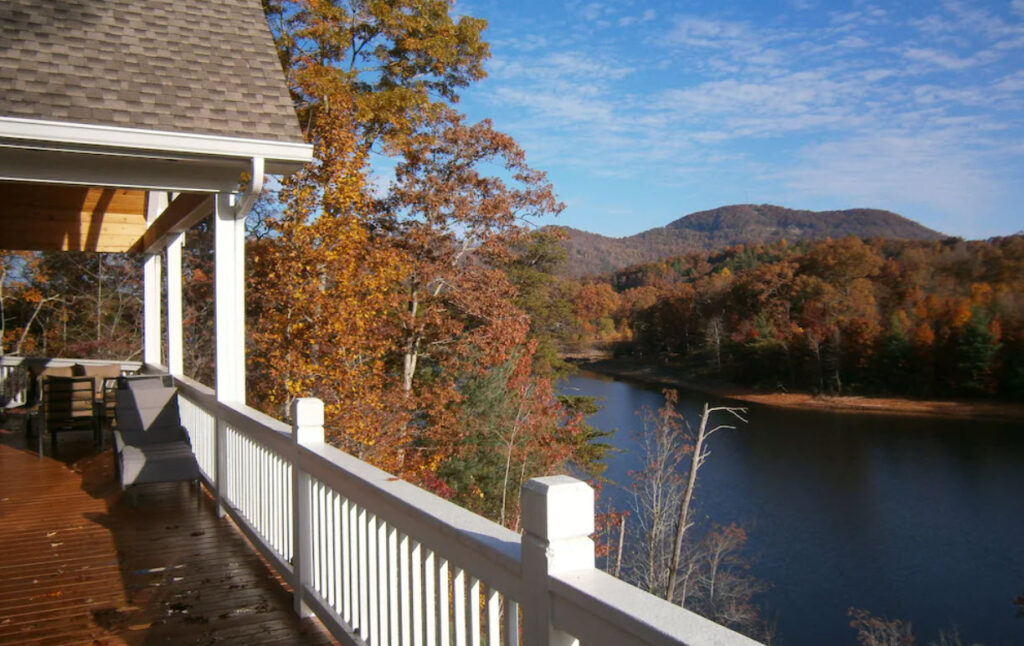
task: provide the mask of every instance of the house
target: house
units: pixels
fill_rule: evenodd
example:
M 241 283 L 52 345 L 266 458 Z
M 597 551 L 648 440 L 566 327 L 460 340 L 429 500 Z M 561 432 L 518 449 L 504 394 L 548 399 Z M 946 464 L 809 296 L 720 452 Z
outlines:
M 299 399 L 290 427 L 244 405 L 244 218 L 268 174 L 292 173 L 312 157 L 311 147 L 303 142 L 259 1 L 253 0 L 4 0 L 0 14 L 0 249 L 133 252 L 144 256 L 144 370 L 170 373 L 179 389 L 183 419 L 218 515 L 226 516 L 280 578 L 291 590 L 298 615 L 315 615 L 339 642 L 358 644 L 573 644 L 753 644 L 749 640 L 613 578 L 594 568 L 593 493 L 587 485 L 563 476 L 528 482 L 523 494 L 525 536 L 519 535 L 399 480 L 324 443 L 322 403 Z M 213 216 L 215 239 L 216 380 L 213 390 L 183 377 L 181 310 L 181 249 L 183 232 L 200 219 Z M 44 528 L 34 528 L 35 552 L 64 553 Z M 15 550 L 0 545 L 9 574 L 17 575 L 20 562 Z M 18 455 L 22 476 L 7 483 L 12 490 L 37 477 Z M 36 518 L 46 518 L 46 504 L 19 497 Z M 40 641 L 61 641 L 43 627 L 32 634 Z M 161 292 L 166 279 L 166 325 L 161 319 Z M 42 560 L 63 574 L 65 560 Z M 243 640 L 259 643 L 265 635 L 257 630 Z M 222 616 L 245 621 L 230 608 Z M 32 597 L 18 608 L 31 608 L 38 600 Z

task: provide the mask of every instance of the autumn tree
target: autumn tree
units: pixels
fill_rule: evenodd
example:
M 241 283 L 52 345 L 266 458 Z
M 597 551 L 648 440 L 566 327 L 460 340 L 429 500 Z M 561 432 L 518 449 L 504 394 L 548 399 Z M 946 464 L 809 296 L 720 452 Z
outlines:
M 27 252 L 16 252 L 0 251 L 0 356 L 7 354 L 13 355 L 32 354 L 44 330 L 36 323 L 48 304 L 58 299 L 59 295 L 42 292 L 48 282 L 47 276 L 41 270 L 40 255 Z
M 396 179 L 382 206 L 381 226 L 392 232 L 392 239 L 412 265 L 402 287 L 406 302 L 399 322 L 402 353 L 402 382 L 405 392 L 412 392 L 419 362 L 425 352 L 454 359 L 458 348 L 453 341 L 467 329 L 476 329 L 484 336 L 474 340 L 479 351 L 509 346 L 495 335 L 506 334 L 520 343 L 529 324 L 521 311 L 510 310 L 511 286 L 505 274 L 495 266 L 509 256 L 511 244 L 525 235 L 524 222 L 562 209 L 543 173 L 527 167 L 524 153 L 509 136 L 494 130 L 489 121 L 467 125 L 461 115 L 449 112 L 446 122 L 421 136 L 408 150 L 395 170 Z M 483 169 L 499 165 L 508 178 L 487 174 Z
M 614 321 L 612 317 L 619 307 L 619 301 L 618 294 L 605 282 L 590 282 L 582 285 L 575 297 L 575 306 L 577 319 L 580 323 L 581 333 L 580 343 L 584 345 L 605 340 L 612 336 L 615 331 Z
M 72 252 L 24 252 L 5 256 L 3 261 L 4 303 L 5 328 L 19 333 L 11 349 L 17 352 L 48 354 L 52 356 L 132 360 L 139 355 L 141 344 L 142 277 L 141 265 L 135 257 L 124 254 Z
M 970 393 L 991 393 L 994 388 L 993 382 L 996 358 L 1000 345 L 998 336 L 995 332 L 993 323 L 980 308 L 976 308 L 970 313 L 970 318 L 962 327 L 957 342 L 955 352 L 956 370 L 953 376 L 953 388 Z
M 579 473 L 596 477 L 604 469 L 604 454 L 608 447 L 600 440 L 606 435 L 584 423 L 584 416 L 595 412 L 591 399 L 555 397 L 551 380 L 533 375 L 532 343 L 504 364 L 468 382 L 462 390 L 463 399 L 458 429 L 459 449 L 449 452 L 437 473 L 452 491 L 452 498 L 464 506 L 516 529 L 520 527 L 519 496 L 522 486 L 531 476 L 563 470 L 569 464 Z
M 310 74 L 325 74 L 344 90 L 360 145 L 380 145 L 389 152 L 402 153 L 408 140 L 431 126 L 448 111 L 447 105 L 458 100 L 458 90 L 484 77 L 483 62 L 489 55 L 489 46 L 480 37 L 487 22 L 465 15 L 454 21 L 451 15 L 452 4 L 445 0 L 262 0 L 283 68 L 289 72 L 289 83 L 299 119 L 308 137 L 314 137 L 317 120 L 323 114 L 330 114 L 334 94 L 323 85 L 308 83 Z
M 573 309 L 574 282 L 555 274 L 567 258 L 566 249 L 560 244 L 565 235 L 559 229 L 546 228 L 533 231 L 511 244 L 511 258 L 504 265 L 505 272 L 517 292 L 513 302 L 529 316 L 530 324 L 529 337 L 536 342 L 535 368 L 542 373 L 560 376 L 571 370 L 571 366 L 559 357 L 561 349 L 571 341 L 578 331 Z
M 315 161 L 293 177 L 286 179 L 282 190 L 283 212 L 264 223 L 274 234 L 250 244 L 253 269 L 249 305 L 252 323 L 250 360 L 253 399 L 271 414 L 282 415 L 293 397 L 318 396 L 325 401 L 326 424 L 331 439 L 350 452 L 397 471 L 401 465 L 407 438 L 401 409 L 389 404 L 385 358 L 389 345 L 381 324 L 393 307 L 393 285 L 405 272 L 400 257 L 386 246 L 371 245 L 364 185 L 365 154 L 358 145 L 353 106 L 344 102 L 346 95 L 328 86 L 321 89 L 332 100 L 314 126 Z
M 579 440 L 581 424 L 556 399 L 550 380 L 536 373 L 536 342 L 530 338 L 530 318 L 517 302 L 519 292 L 507 273 L 532 218 L 562 210 L 544 174 L 530 168 L 516 142 L 487 122 L 469 123 L 454 108 L 459 89 L 482 77 L 487 45 L 479 38 L 485 22 L 467 16 L 453 20 L 449 1 L 339 2 L 264 2 L 304 130 L 314 145 L 315 161 L 283 185 L 283 213 L 264 218 L 260 237 L 251 241 L 255 283 L 249 305 L 253 322 L 252 391 L 261 405 L 279 415 L 291 397 L 313 394 L 325 400 L 331 441 L 380 466 L 515 526 L 519 482 L 587 457 Z M 371 175 L 371 155 L 388 155 L 389 184 Z

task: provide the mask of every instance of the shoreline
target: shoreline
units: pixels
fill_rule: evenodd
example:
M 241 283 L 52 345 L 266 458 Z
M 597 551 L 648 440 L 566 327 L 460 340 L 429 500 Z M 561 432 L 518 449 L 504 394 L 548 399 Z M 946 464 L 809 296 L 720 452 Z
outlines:
M 647 364 L 617 359 L 599 358 L 568 358 L 569 362 L 580 369 L 651 385 L 682 388 L 733 400 L 782 408 L 824 411 L 840 413 L 897 415 L 1005 422 L 1024 421 L 1024 404 L 991 401 L 919 400 L 893 397 L 837 396 L 816 396 L 805 393 L 761 393 L 731 384 L 708 382 L 698 383 L 679 375 L 669 366 Z

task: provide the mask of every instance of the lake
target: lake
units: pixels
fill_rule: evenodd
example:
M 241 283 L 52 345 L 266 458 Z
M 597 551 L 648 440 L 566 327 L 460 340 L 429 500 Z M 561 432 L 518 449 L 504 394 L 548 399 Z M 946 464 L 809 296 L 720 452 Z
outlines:
M 856 643 L 846 612 L 852 606 L 912 622 L 919 645 L 935 641 L 939 630 L 957 627 L 965 643 L 1024 644 L 1024 618 L 1017 618 L 1013 598 L 1024 593 L 1024 431 L 1019 424 L 805 411 L 745 404 L 749 409 L 749 424 L 714 434 L 710 440 L 711 456 L 701 470 L 696 495 L 699 516 L 717 524 L 737 523 L 747 531 L 752 573 L 773 586 L 759 598 L 767 617 L 777 619 L 779 642 L 791 646 L 813 646 Z M 611 456 L 606 476 L 620 485 L 606 487 L 603 499 L 625 507 L 629 471 L 638 467 L 631 431 L 642 426 L 637 412 L 662 405 L 660 389 L 581 371 L 561 384 L 563 393 L 602 397 L 604 409 L 588 420 L 597 428 L 618 431 L 610 442 L 623 451 Z M 708 395 L 680 391 L 680 408 L 693 423 Z

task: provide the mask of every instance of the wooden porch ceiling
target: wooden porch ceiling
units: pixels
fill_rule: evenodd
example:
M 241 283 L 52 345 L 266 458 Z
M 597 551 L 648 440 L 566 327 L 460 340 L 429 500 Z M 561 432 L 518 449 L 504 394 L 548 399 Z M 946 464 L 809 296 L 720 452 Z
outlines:
M 0 182 L 0 249 L 45 251 L 152 252 L 166 234 L 184 230 L 212 211 L 212 198 L 203 194 L 184 193 L 177 197 L 151 227 L 147 228 L 147 191 L 138 189 L 104 188 L 29 183 Z

